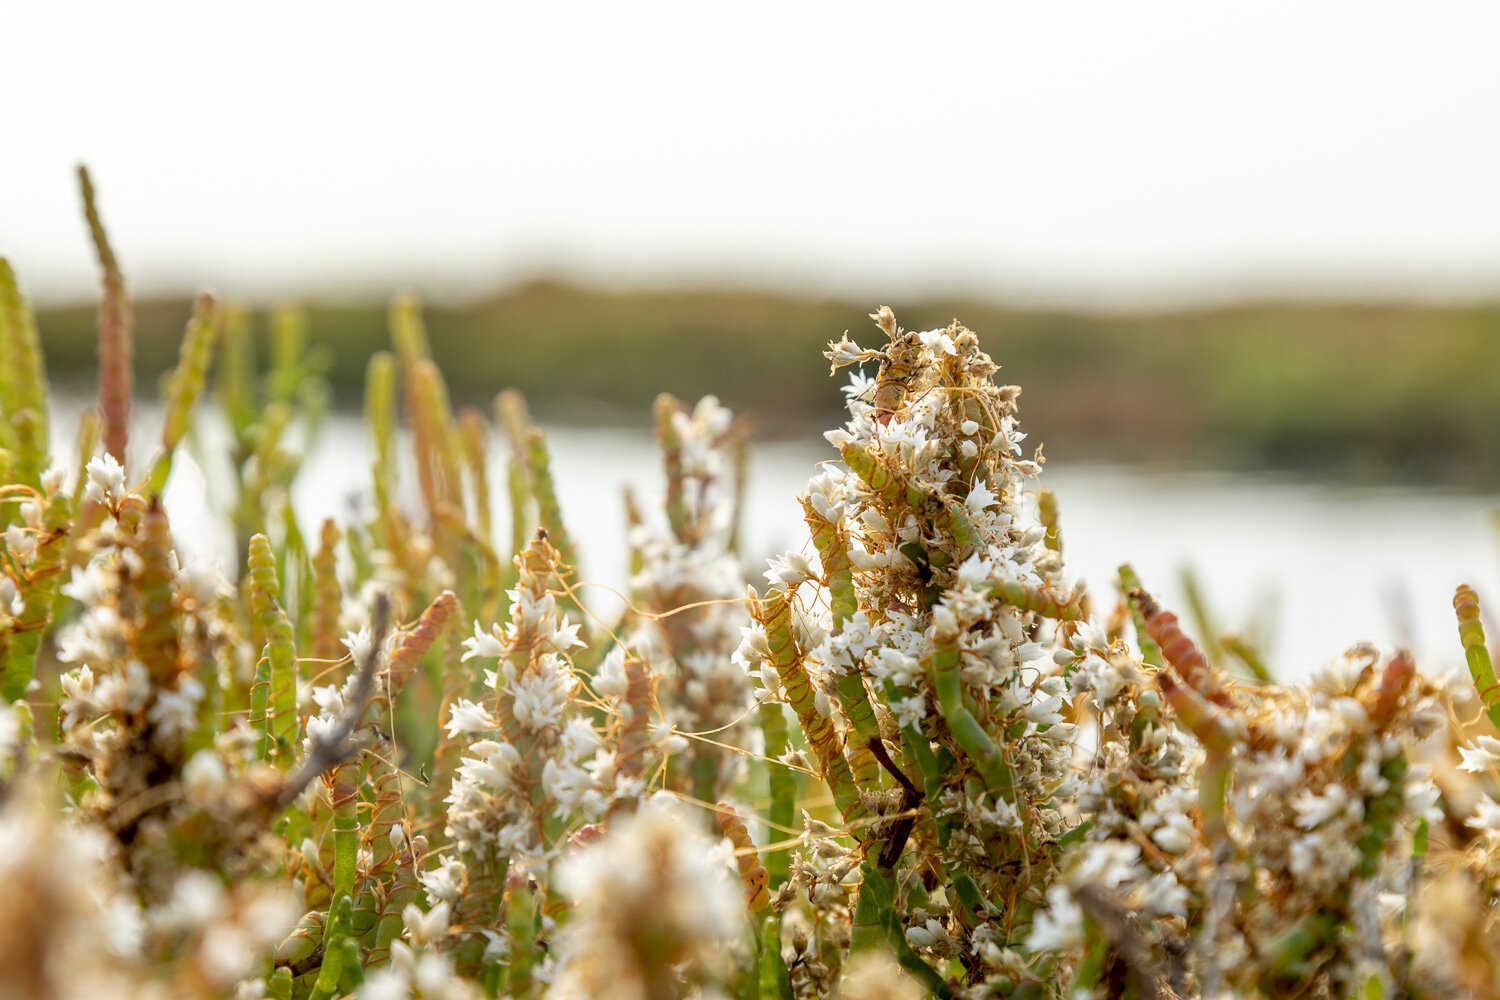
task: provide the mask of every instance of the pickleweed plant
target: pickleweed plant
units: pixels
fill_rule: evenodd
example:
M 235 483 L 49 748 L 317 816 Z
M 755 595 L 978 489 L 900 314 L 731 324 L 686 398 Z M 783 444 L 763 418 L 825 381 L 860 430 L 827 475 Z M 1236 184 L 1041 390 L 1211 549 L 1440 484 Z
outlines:
M 1197 644 L 1126 564 L 1118 593 L 1086 588 L 1067 573 L 1061 508 L 1019 423 L 1019 389 L 996 382 L 997 365 L 965 326 L 908 332 L 882 307 L 873 348 L 843 337 L 828 346 L 834 373 L 850 367 L 846 424 L 825 435 L 833 451 L 786 510 L 807 526 L 804 544 L 764 561 L 746 559 L 739 537 L 747 432 L 716 400 L 659 399 L 654 412 L 665 483 L 660 505 L 627 495 L 628 580 L 583 581 L 545 438 L 516 392 L 499 392 L 491 413 L 451 404 L 414 299 L 391 307 L 392 349 L 369 360 L 364 405 L 374 461 L 349 515 L 306 530 L 291 491 L 328 400 L 315 333 L 294 307 L 273 312 L 262 351 L 252 314 L 205 292 L 194 303 L 155 439 L 132 430 L 134 325 L 124 278 L 85 173 L 85 214 L 103 273 L 99 399 L 66 449 L 52 440 L 41 342 L 14 271 L 0 259 L 0 909 L 0 998 L 183 997 L 247 1000 L 554 998 L 1056 998 L 1500 996 L 1500 695 L 1476 591 L 1460 586 L 1453 600 L 1468 678 L 1423 673 L 1407 652 L 1356 645 L 1298 685 L 1276 685 L 1240 643 Z M 173 475 L 228 428 L 221 529 L 236 542 L 232 566 L 211 569 L 183 556 L 164 494 Z M 589 604 L 596 581 L 624 599 L 615 617 Z M 1219 660 L 1233 654 L 1253 669 L 1243 684 Z

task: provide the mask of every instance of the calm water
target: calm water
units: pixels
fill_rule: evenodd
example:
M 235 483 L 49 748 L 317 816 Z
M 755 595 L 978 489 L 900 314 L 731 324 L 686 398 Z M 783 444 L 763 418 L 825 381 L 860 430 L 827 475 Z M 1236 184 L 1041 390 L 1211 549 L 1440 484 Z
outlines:
M 1358 640 L 1409 645 L 1430 670 L 1462 665 L 1450 603 L 1455 585 L 1468 581 L 1500 609 L 1500 546 L 1493 513 L 1500 498 L 1409 488 L 1369 489 L 1331 488 L 1283 479 L 1201 473 L 1163 475 L 1105 466 L 1063 467 L 1054 463 L 1040 478 L 1058 494 L 1068 565 L 1095 588 L 1096 604 L 1112 592 L 1116 565 L 1132 560 L 1146 586 L 1187 618 L 1179 571 L 1193 566 L 1222 628 L 1258 631 L 1274 671 L 1295 678 Z M 647 432 L 560 428 L 549 431 L 563 514 L 580 541 L 584 579 L 625 588 L 622 488 L 630 483 L 646 504 L 660 498 L 659 457 Z M 803 543 L 797 496 L 817 463 L 833 454 L 820 438 L 803 444 L 765 443 L 754 449 L 744 530 L 748 553 L 761 555 Z M 331 416 L 294 489 L 295 502 L 309 532 L 328 514 L 346 516 L 368 479 L 370 451 L 357 417 Z M 181 542 L 191 556 L 229 564 L 230 542 L 204 513 L 217 505 L 212 441 L 197 463 L 180 462 L 167 494 Z M 508 512 L 496 511 L 499 531 L 508 523 Z M 600 611 L 616 607 L 601 591 Z

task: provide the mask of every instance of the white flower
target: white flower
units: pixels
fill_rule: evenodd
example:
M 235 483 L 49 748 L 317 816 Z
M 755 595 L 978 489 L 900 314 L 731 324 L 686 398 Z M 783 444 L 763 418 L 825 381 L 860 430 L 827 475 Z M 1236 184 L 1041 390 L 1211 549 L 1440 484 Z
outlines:
M 1340 784 L 1332 783 L 1320 795 L 1306 789 L 1293 800 L 1292 805 L 1297 814 L 1296 825 L 1305 830 L 1311 830 L 1342 812 L 1349 803 L 1348 791 Z
M 1181 854 L 1192 844 L 1195 831 L 1191 819 L 1182 813 L 1171 813 L 1164 817 L 1164 823 L 1151 833 L 1151 839 L 1164 850 L 1172 854 Z
M 466 869 L 462 862 L 456 858 L 446 855 L 439 858 L 438 868 L 418 874 L 418 879 L 426 891 L 429 901 L 436 903 L 453 904 L 457 902 L 465 880 Z
M 86 466 L 87 482 L 85 492 L 87 498 L 99 504 L 113 508 L 118 507 L 126 498 L 125 481 L 125 471 L 113 455 L 106 454 L 89 461 Z
M 220 758 L 212 750 L 203 749 L 196 752 L 189 760 L 183 769 L 182 779 L 185 790 L 190 800 L 200 804 L 207 804 L 220 794 L 228 780 L 228 772 Z
M 958 352 L 950 335 L 943 329 L 916 333 L 917 338 L 935 355 L 944 354 L 956 356 Z
M 595 673 L 592 683 L 595 692 L 602 697 L 623 698 L 628 690 L 628 679 L 624 670 L 625 653 L 623 647 L 617 647 L 608 654 Z
M 935 919 L 929 918 L 924 925 L 908 927 L 905 932 L 908 943 L 915 948 L 929 948 L 940 942 L 947 940 L 948 936 L 940 922 Z
M 485 631 L 477 620 L 474 620 L 474 636 L 463 640 L 462 644 L 466 651 L 461 659 L 465 661 L 475 657 L 498 658 L 503 655 L 505 649 L 502 639 L 502 634 L 499 626 L 495 624 L 489 632 Z
M 303 753 L 311 753 L 314 745 L 326 741 L 338 726 L 338 719 L 315 716 L 308 718 L 306 725 L 306 734 L 303 741 Z
M 1475 815 L 1466 821 L 1466 825 L 1476 829 L 1492 831 L 1500 831 L 1500 805 L 1483 793 L 1476 804 Z
M 197 725 L 197 707 L 204 694 L 203 685 L 195 678 L 190 677 L 183 680 L 178 690 L 159 690 L 155 701 L 148 713 L 148 719 L 155 725 L 162 736 L 171 739 L 177 739 L 193 731 Z
M 896 715 L 900 726 L 904 728 L 909 727 L 917 727 L 926 714 L 926 705 L 924 697 L 919 695 L 911 697 L 898 699 L 890 702 L 890 708 Z
M 1090 843 L 1082 852 L 1082 858 L 1073 877 L 1078 881 L 1099 884 L 1109 888 L 1116 888 L 1137 876 L 1140 848 L 1138 844 L 1115 840 Z
M 1141 887 L 1140 893 L 1143 898 L 1143 906 L 1146 916 L 1162 916 L 1173 915 L 1185 918 L 1189 895 L 1186 887 L 1180 884 L 1171 870 L 1160 873 Z
M 660 721 L 650 725 L 650 744 L 655 747 L 664 755 L 670 755 L 682 752 L 687 748 L 688 742 L 686 738 L 676 733 L 670 723 L 665 721 Z
M 1480 735 L 1472 746 L 1460 746 L 1459 750 L 1463 760 L 1458 769 L 1475 773 L 1487 770 L 1500 762 L 1500 739 L 1485 735 Z
M 992 491 L 985 481 L 981 480 L 973 486 L 964 501 L 965 507 L 972 513 L 977 513 L 990 507 L 997 503 L 999 499 L 998 495 Z
M 422 945 L 436 941 L 445 934 L 449 925 L 449 906 L 447 902 L 440 902 L 424 914 L 416 904 L 407 904 L 401 913 L 408 934 L 414 943 Z
M 1082 929 L 1083 915 L 1080 909 L 1064 886 L 1054 885 L 1047 890 L 1048 909 L 1037 914 L 1031 934 L 1026 939 L 1025 945 L 1031 952 L 1071 950 L 1084 944 Z
M 496 722 L 483 707 L 468 699 L 458 699 L 450 708 L 450 719 L 446 727 L 448 736 L 452 738 L 461 733 L 472 733 L 496 729 Z
M 797 587 L 804 581 L 817 578 L 819 574 L 806 554 L 794 551 L 770 557 L 769 567 L 764 573 L 765 578 L 775 589 L 789 589 Z

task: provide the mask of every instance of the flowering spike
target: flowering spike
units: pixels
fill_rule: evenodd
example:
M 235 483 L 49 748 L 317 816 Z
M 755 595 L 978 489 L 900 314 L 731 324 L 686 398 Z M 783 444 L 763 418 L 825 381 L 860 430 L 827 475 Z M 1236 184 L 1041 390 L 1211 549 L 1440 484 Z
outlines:
M 341 658 L 338 631 L 343 596 L 338 578 L 336 552 L 342 533 L 333 519 L 327 518 L 321 527 L 319 548 L 313 559 L 313 599 L 311 633 L 311 656 L 321 660 L 336 660 Z
M 810 497 L 804 496 L 802 500 L 805 521 L 808 525 L 824 571 L 823 582 L 830 594 L 834 628 L 838 629 L 858 611 L 858 600 L 854 587 L 852 569 L 848 553 L 848 537 L 842 527 L 818 512 Z
M 169 380 L 167 406 L 162 435 L 162 451 L 151 472 L 150 487 L 155 493 L 164 490 L 176 447 L 188 429 L 192 406 L 204 389 L 217 326 L 216 302 L 210 293 L 204 292 L 197 299 L 181 344 L 178 364 Z
M 1062 553 L 1062 536 L 1060 528 L 1057 499 L 1054 490 L 1044 488 L 1038 491 L 1037 497 L 1039 518 L 1045 529 L 1044 542 L 1048 549 L 1059 554 Z
M 653 407 L 656 439 L 662 454 L 667 486 L 665 506 L 671 530 L 679 541 L 690 542 L 691 523 L 684 488 L 684 473 L 682 457 L 683 441 L 673 422 L 673 418 L 687 409 L 671 394 L 663 393 L 657 397 Z
M 106 451 L 122 465 L 126 465 L 126 448 L 131 397 L 133 389 L 133 314 L 122 274 L 110 245 L 97 209 L 94 189 L 87 169 L 80 164 L 78 173 L 85 214 L 103 275 L 103 291 L 98 321 L 99 394 L 100 408 L 104 418 Z
M 419 662 L 427 653 L 457 608 L 458 602 L 456 595 L 451 591 L 445 590 L 439 594 L 423 612 L 414 627 L 402 636 L 391 655 L 388 667 L 389 687 L 387 695 L 393 699 L 415 671 Z
M 1080 589 L 1061 600 L 1046 587 L 1032 587 L 1013 580 L 988 580 L 980 586 L 990 596 L 1008 606 L 1058 621 L 1075 621 L 1083 617 L 1082 597 L 1084 592 Z
M 1147 592 L 1138 588 L 1131 592 L 1132 599 L 1138 602 L 1149 633 L 1160 649 L 1164 660 L 1173 666 L 1190 686 L 1205 697 L 1227 707 L 1230 703 L 1228 694 L 1214 669 L 1193 641 L 1182 632 L 1176 615 L 1159 607 Z
M 715 808 L 716 819 L 725 836 L 730 840 L 735 849 L 735 859 L 743 889 L 746 908 L 752 914 L 764 909 L 770 905 L 768 886 L 769 876 L 744 821 L 728 801 L 719 801 Z
M 158 496 L 152 496 L 142 520 L 138 549 L 142 565 L 139 584 L 142 607 L 141 626 L 136 636 L 136 655 L 146 667 L 154 683 L 160 686 L 174 687 L 178 669 L 179 639 L 177 628 L 179 609 L 176 603 L 174 557 L 171 535 L 166 513 Z
M 1460 639 L 1475 687 L 1492 723 L 1500 730 L 1500 684 L 1497 680 L 1486 644 L 1477 595 L 1471 586 L 1462 583 L 1456 590 L 1453 601 Z
M 654 690 L 656 678 L 647 670 L 643 661 L 636 657 L 625 657 L 622 667 L 626 681 L 626 688 L 620 708 L 620 725 L 618 733 L 618 748 L 615 754 L 614 773 L 616 785 L 641 777 L 645 768 L 645 757 L 648 746 L 650 719 L 655 700 Z M 629 798 L 617 798 L 611 806 L 611 814 L 633 811 L 636 802 Z
M 49 458 L 48 413 L 48 385 L 37 330 L 30 310 L 21 294 L 9 262 L 0 256 L 0 370 L 0 417 L 15 428 L 16 440 L 10 441 L 5 431 L 0 431 L 0 446 L 15 449 L 15 466 L 10 480 L 40 487 L 40 475 Z
M 797 714 L 808 742 L 818 759 L 821 774 L 830 787 L 840 811 L 846 819 L 854 819 L 867 813 L 850 767 L 844 755 L 843 740 L 831 721 L 819 712 L 801 651 L 792 633 L 792 594 L 782 590 L 773 590 L 753 604 L 752 614 L 765 630 L 771 662 L 780 678 L 790 703 Z
M 935 649 L 924 665 L 930 683 L 938 698 L 940 707 L 955 741 L 971 759 L 984 781 L 986 789 L 1000 796 L 1008 802 L 1014 802 L 1014 773 L 1003 752 L 964 703 L 959 666 L 958 636 L 950 632 L 939 632 L 934 639 Z

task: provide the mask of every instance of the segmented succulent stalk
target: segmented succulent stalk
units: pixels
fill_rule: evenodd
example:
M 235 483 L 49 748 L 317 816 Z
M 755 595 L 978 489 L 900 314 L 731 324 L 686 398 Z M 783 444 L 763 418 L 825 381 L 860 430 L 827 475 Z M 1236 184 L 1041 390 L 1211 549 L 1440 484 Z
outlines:
M 103 275 L 103 292 L 98 320 L 99 398 L 105 426 L 105 448 L 121 465 L 125 467 L 131 394 L 133 390 L 133 314 L 121 272 L 109 243 L 97 208 L 94 190 L 87 169 L 80 164 L 78 174 L 86 219 Z
M 300 976 L 302 970 L 308 967 L 323 945 L 328 915 L 326 910 L 312 909 L 302 915 L 291 933 L 276 947 L 275 960 L 276 966 L 287 967 Z
M 617 786 L 639 777 L 644 773 L 646 752 L 649 744 L 649 728 L 651 709 L 654 702 L 654 678 L 646 668 L 645 663 L 637 657 L 627 657 L 622 665 L 626 680 L 626 689 L 620 709 L 620 725 L 614 763 L 614 773 Z M 611 803 L 610 815 L 634 811 L 636 800 L 633 796 L 620 796 Z
M 351 935 L 367 944 L 373 944 L 374 934 L 382 913 L 398 855 L 390 839 L 391 830 L 404 819 L 403 796 L 400 773 L 394 765 L 375 759 L 374 754 L 366 754 L 365 758 L 369 791 L 369 819 L 360 831 L 360 840 L 368 861 L 357 882 L 351 921 Z M 394 746 L 382 744 L 387 754 L 394 753 Z
M 1054 491 L 1044 487 L 1037 493 L 1039 519 L 1045 529 L 1044 544 L 1051 551 L 1061 554 L 1063 549 L 1062 533 L 1060 529 L 1057 499 Z
M 391 654 L 387 673 L 389 685 L 386 695 L 393 700 L 416 670 L 422 659 L 428 652 L 458 607 L 458 599 L 452 591 L 445 590 L 438 595 L 423 612 L 414 626 L 401 637 Z
M 966 705 L 963 697 L 959 664 L 959 635 L 939 630 L 934 637 L 934 651 L 923 665 L 938 701 L 940 709 L 957 744 L 973 762 L 987 790 L 1014 804 L 1016 796 L 1014 772 L 1001 749 Z
M 1492 723 L 1500 730 L 1500 684 L 1497 680 L 1486 644 L 1477 595 L 1471 586 L 1462 583 L 1456 590 L 1453 601 L 1460 639 L 1475 687 Z
M 250 465 L 252 472 L 242 485 L 237 521 L 242 536 L 240 544 L 248 562 L 248 542 L 251 534 L 265 532 L 267 523 L 266 495 L 271 486 L 281 481 L 288 473 L 286 457 L 280 446 L 292 416 L 292 409 L 284 402 L 276 401 L 266 407 L 258 424 L 255 439 L 254 461 Z
M 774 702 L 762 702 L 758 708 L 760 727 L 764 738 L 769 799 L 766 815 L 773 840 L 792 830 L 796 812 L 797 780 L 795 774 L 778 760 L 787 752 L 789 743 L 788 725 L 781 705 Z M 773 884 L 780 885 L 785 882 L 789 869 L 789 856 L 785 849 L 768 852 L 766 862 Z
M 250 541 L 249 554 L 250 585 L 252 613 L 264 640 L 262 657 L 270 666 L 272 730 L 276 755 L 290 753 L 297 723 L 296 698 L 298 667 L 290 622 L 276 599 L 277 585 L 274 553 L 266 536 L 257 533 Z
M 791 626 L 792 595 L 785 591 L 772 590 L 767 597 L 752 601 L 752 614 L 765 630 L 770 651 L 770 659 L 780 678 L 789 702 L 797 714 L 805 735 L 818 760 L 821 775 L 830 788 L 841 814 L 848 820 L 859 818 L 869 812 L 860 797 L 852 770 L 844 755 L 843 740 L 831 721 L 818 711 L 811 683 Z
M 336 660 L 343 657 L 339 639 L 339 623 L 342 604 L 342 593 L 337 574 L 337 549 L 342 533 L 333 519 L 329 518 L 322 523 L 319 548 L 313 560 L 313 600 L 311 620 L 310 648 L 312 657 L 319 660 Z
M 1209 663 L 1217 665 L 1224 663 L 1224 651 L 1219 639 L 1222 630 L 1217 626 L 1203 591 L 1197 572 L 1190 566 L 1184 565 L 1179 572 L 1179 577 L 1188 609 L 1201 640 L 1205 657 Z
M 424 497 L 429 498 L 429 511 L 435 519 L 440 506 L 448 505 L 462 510 L 462 446 L 449 402 L 446 386 L 439 369 L 433 361 L 423 358 L 407 374 L 407 379 L 415 383 L 415 391 L 422 414 L 420 420 L 413 420 L 413 445 L 428 453 L 428 473 L 433 479 L 429 490 L 424 486 Z
M 657 398 L 653 406 L 656 439 L 662 454 L 667 487 L 665 503 L 669 526 L 678 540 L 690 545 L 694 540 L 694 532 L 684 487 L 685 478 L 682 459 L 682 440 L 673 424 L 673 417 L 685 409 L 682 403 L 670 394 L 662 393 Z
M 333 888 L 335 899 L 339 896 L 351 896 L 354 890 L 357 873 L 359 829 L 358 816 L 358 792 L 354 786 L 345 782 L 341 782 L 332 789 L 331 800 L 334 812 L 334 855 Z
M 42 639 L 52 621 L 53 608 L 65 563 L 74 504 L 67 496 L 55 495 L 46 501 L 42 514 L 42 530 L 21 588 L 22 610 L 18 617 L 19 627 L 9 634 L 0 633 L 0 697 L 7 703 L 22 697 L 35 674 L 38 653 Z
M 256 744 L 256 758 L 263 762 L 271 760 L 274 743 L 271 712 L 272 676 L 269 658 L 263 657 L 258 662 L 255 669 L 250 694 L 249 726 L 258 734 Z
M 1144 593 L 1140 580 L 1131 564 L 1125 563 L 1118 568 L 1120 590 L 1126 597 L 1132 620 L 1136 630 L 1137 641 L 1144 662 L 1157 667 L 1166 666 L 1160 649 L 1150 635 L 1136 592 Z
M 1164 660 L 1177 670 L 1187 684 L 1206 698 L 1225 707 L 1232 707 L 1232 699 L 1213 668 L 1197 645 L 1182 632 L 1176 615 L 1160 608 L 1147 592 L 1136 588 L 1131 595 L 1139 604 L 1148 632 L 1161 651 Z
M 1163 671 L 1156 675 L 1157 683 L 1166 701 L 1172 708 L 1179 722 L 1204 745 L 1206 756 L 1199 778 L 1199 807 L 1206 841 L 1213 844 L 1227 843 L 1226 821 L 1226 805 L 1231 774 L 1235 741 L 1235 728 L 1229 717 L 1212 702 L 1193 688 L 1177 681 L 1171 673 Z
M 946 979 L 913 951 L 906 939 L 900 916 L 896 911 L 896 882 L 892 872 L 883 870 L 868 860 L 861 864 L 862 881 L 853 916 L 849 950 L 854 953 L 878 947 L 891 947 L 900 965 L 917 978 L 929 992 L 947 1000 L 955 995 Z
M 307 317 L 300 308 L 289 304 L 280 304 L 273 309 L 270 320 L 270 350 L 269 395 L 271 399 L 291 403 L 295 401 L 304 373 L 302 368 L 303 354 L 307 339 Z
M 473 698 L 478 679 L 466 666 L 462 659 L 463 629 L 453 629 L 448 632 L 443 656 L 440 683 L 442 694 L 437 719 L 442 720 L 449 718 L 452 706 L 459 698 Z M 465 744 L 460 734 L 450 734 L 446 727 L 440 726 L 437 745 L 434 751 L 433 770 L 427 785 L 428 807 L 438 816 L 446 811 L 445 798 L 452 786 L 454 774 L 461 760 Z M 466 620 L 466 611 L 461 607 L 454 611 L 459 621 Z
M 880 424 L 885 425 L 902 408 L 920 363 L 920 341 L 914 333 L 902 333 L 895 328 L 893 324 L 885 331 L 890 337 L 890 343 L 881 353 L 873 399 L 875 415 Z M 873 318 L 883 314 L 871 314 Z
M 576 551 L 574 543 L 564 524 L 550 468 L 550 458 L 544 434 L 539 428 L 528 428 L 525 437 L 527 462 L 531 475 L 532 488 L 537 502 L 540 527 L 546 531 L 551 544 L 558 554 L 561 566 L 572 567 L 576 565 Z M 560 599 L 560 603 L 577 606 L 571 599 Z
M 366 372 L 364 402 L 366 423 L 369 430 L 373 447 L 372 482 L 378 522 L 383 524 L 392 512 L 392 481 L 394 468 L 395 381 L 396 375 L 395 360 L 389 352 L 380 351 L 371 356 Z
M 858 612 L 858 603 L 848 551 L 848 536 L 841 526 L 819 513 L 811 498 L 803 497 L 804 520 L 808 525 L 823 568 L 823 584 L 829 592 L 833 625 L 836 633 Z M 880 739 L 880 730 L 862 677 L 854 669 L 847 669 L 835 677 L 835 689 L 845 715 L 859 737 L 847 746 L 850 764 L 860 788 L 874 790 L 880 785 L 880 766 L 868 748 L 870 739 Z
M 259 409 L 253 388 L 254 368 L 249 315 L 243 306 L 227 302 L 221 309 L 217 328 L 220 344 L 216 355 L 214 393 L 216 400 L 226 417 L 238 448 L 248 450 L 245 444 L 248 432 L 255 422 Z M 237 454 L 236 464 L 243 458 L 244 452 Z
M 169 475 L 175 450 L 188 429 L 192 407 L 204 388 L 217 329 L 216 303 L 212 295 L 204 291 L 197 299 L 180 347 L 179 361 L 169 381 L 167 407 L 162 436 L 162 451 L 152 470 L 149 489 L 159 493 L 164 489 Z
M 1410 766 L 1404 751 L 1399 753 L 1381 765 L 1380 776 L 1387 784 L 1384 791 L 1368 799 L 1365 804 L 1364 824 L 1356 843 L 1361 855 L 1360 878 L 1370 878 L 1377 872 L 1383 853 L 1393 834 L 1405 806 L 1405 780 Z
M 750 432 L 748 422 L 742 422 L 743 417 L 736 417 L 734 426 L 740 430 L 734 437 L 730 445 L 732 468 L 732 498 L 730 525 L 726 547 L 729 552 L 736 555 L 741 554 L 741 538 L 743 517 L 748 493 L 749 467 L 749 442 Z
M 845 464 L 860 477 L 873 492 L 888 504 L 895 506 L 904 505 L 920 511 L 930 501 L 931 510 L 928 514 L 934 527 L 952 538 L 956 549 L 951 555 L 960 561 L 967 556 L 974 543 L 973 526 L 960 504 L 941 496 L 929 496 L 922 488 L 856 443 L 848 441 L 839 449 Z
M 0 256 L 0 370 L 0 415 L 8 426 L 0 434 L 0 446 L 13 451 L 13 464 L 8 480 L 39 488 L 41 473 L 48 461 L 49 451 L 47 380 L 34 319 L 20 292 L 10 264 Z M 9 517 L 0 517 L 1 526 Z
M 743 890 L 747 910 L 753 914 L 771 905 L 768 889 L 769 874 L 749 833 L 744 821 L 729 801 L 719 801 L 715 808 L 715 817 L 722 831 L 735 847 L 735 858 Z
M 488 450 L 488 434 L 483 413 L 472 407 L 465 407 L 458 414 L 458 425 L 463 447 L 464 458 L 473 490 L 473 520 L 475 533 L 488 545 L 493 545 L 491 509 L 487 458 Z
M 175 687 L 179 663 L 178 609 L 175 591 L 175 575 L 172 563 L 172 540 L 167 516 L 159 497 L 152 495 L 142 520 L 138 550 L 142 563 L 139 581 L 141 605 L 141 625 L 136 637 L 135 653 L 148 670 L 154 684 L 160 687 Z
M 781 915 L 774 912 L 765 917 L 761 925 L 760 936 L 759 991 L 756 1000 L 793 1000 L 793 989 L 790 976 L 790 971 L 782 954 Z
M 977 585 L 976 588 L 1008 606 L 1058 621 L 1075 621 L 1084 617 L 1083 597 L 1085 593 L 1080 587 L 1064 598 L 1060 598 L 1046 587 L 1037 588 L 1010 580 L 989 580 Z
M 516 555 L 524 550 L 528 536 L 533 526 L 532 519 L 527 516 L 527 511 L 531 498 L 528 488 L 525 464 L 518 458 L 513 456 L 507 462 L 507 487 L 511 513 L 511 552 Z M 513 585 L 514 580 L 506 579 L 506 583 Z M 508 585 L 501 589 L 509 589 Z
M 406 906 L 417 902 L 422 891 L 416 873 L 428 851 L 427 837 L 413 837 L 408 846 L 398 858 L 393 878 L 378 921 L 373 931 L 373 942 L 366 955 L 365 965 L 372 967 L 388 961 L 391 943 L 401 934 L 404 925 L 403 912 Z
M 1417 673 L 1415 664 L 1408 650 L 1400 649 L 1389 660 L 1374 691 L 1368 709 L 1370 718 L 1377 726 L 1384 727 L 1394 719 L 1400 707 L 1401 700 L 1412 685 Z
M 858 603 L 848 551 L 848 536 L 841 526 L 819 513 L 810 497 L 802 497 L 804 519 L 808 526 L 823 567 L 823 585 L 829 590 L 834 629 L 840 628 L 858 612 Z

